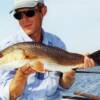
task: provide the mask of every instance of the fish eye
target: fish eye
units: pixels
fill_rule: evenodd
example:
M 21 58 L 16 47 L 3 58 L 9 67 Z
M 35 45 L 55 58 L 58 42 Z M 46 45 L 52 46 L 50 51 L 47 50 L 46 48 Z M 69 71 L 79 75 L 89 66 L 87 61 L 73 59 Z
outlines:
M 0 58 L 3 57 L 2 53 L 0 53 Z

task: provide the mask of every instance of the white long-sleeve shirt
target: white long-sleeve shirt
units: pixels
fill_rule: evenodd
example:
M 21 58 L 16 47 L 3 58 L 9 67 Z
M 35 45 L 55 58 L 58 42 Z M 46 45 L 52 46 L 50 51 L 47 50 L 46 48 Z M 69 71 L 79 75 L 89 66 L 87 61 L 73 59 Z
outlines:
M 41 73 L 34 73 L 30 75 L 29 76 L 27 80 L 27 83 L 25 89 L 23 93 L 20 97 L 17 98 L 17 100 L 61 100 L 61 96 L 62 92 L 63 92 L 68 89 L 63 89 L 59 84 L 59 80 L 60 76 L 59 73 L 55 72 L 46 72 L 45 74 Z M 0 74 L 0 100 L 10 100 L 9 93 L 9 85 L 16 72 L 15 70 L 11 71 L 1 71 Z M 5 40 L 4 39 L 1 43 L 0 41 L 0 50 L 2 50 L 7 47 L 13 44 L 20 42 L 31 41 L 35 41 L 33 40 L 24 33 L 23 34 L 21 33 L 22 34 L 17 34 L 10 37 Z M 45 43 L 43 44 L 54 46 L 65 49 L 65 45 L 64 44 L 59 38 L 54 35 L 43 31 L 43 39 L 42 43 Z

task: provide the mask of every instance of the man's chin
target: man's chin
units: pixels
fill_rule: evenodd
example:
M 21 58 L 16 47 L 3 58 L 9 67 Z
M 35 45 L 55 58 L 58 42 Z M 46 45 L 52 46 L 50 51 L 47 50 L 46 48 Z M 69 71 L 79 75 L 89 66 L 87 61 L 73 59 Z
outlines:
M 25 30 L 24 32 L 28 35 L 30 35 L 28 36 L 32 35 L 32 32 L 29 30 Z

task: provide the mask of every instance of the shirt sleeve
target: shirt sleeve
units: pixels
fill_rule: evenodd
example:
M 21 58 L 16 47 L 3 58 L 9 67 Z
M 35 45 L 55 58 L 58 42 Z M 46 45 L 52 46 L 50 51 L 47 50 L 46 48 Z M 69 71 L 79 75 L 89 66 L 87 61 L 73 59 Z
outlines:
M 8 80 L 6 84 L 2 84 L 4 83 L 0 84 L 0 99 L 3 100 L 10 100 L 9 93 L 9 89 L 10 81 L 12 80 Z M 2 91 L 2 92 L 1 93 L 1 91 Z
M 60 92 L 64 92 L 68 91 L 69 88 L 62 88 L 64 87 L 60 86 L 60 83 L 58 86 L 58 90 L 62 91 Z
M 18 38 L 17 34 L 13 34 L 11 35 L 6 38 L 4 38 L 4 39 L 0 41 L 0 51 L 3 52 L 1 51 L 8 47 L 16 43 L 21 41 L 22 40 L 18 40 Z
M 60 77 L 64 74 L 60 72 L 51 72 L 52 76 L 51 74 L 52 78 L 56 78 L 55 79 L 58 84 L 57 89 L 58 91 L 63 92 L 67 91 L 69 88 L 63 88 L 59 83 L 59 81 Z
M 9 91 L 9 86 L 13 76 L 12 71 L 10 72 L 6 72 L 3 74 L 1 75 L 3 76 L 0 76 L 1 77 L 0 82 L 0 99 L 3 100 L 10 100 Z

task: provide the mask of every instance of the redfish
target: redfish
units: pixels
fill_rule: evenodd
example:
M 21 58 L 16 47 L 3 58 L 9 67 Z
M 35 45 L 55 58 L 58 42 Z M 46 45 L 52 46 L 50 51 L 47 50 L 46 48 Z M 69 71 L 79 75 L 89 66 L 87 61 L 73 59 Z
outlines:
M 66 72 L 71 69 L 78 68 L 76 65 L 81 64 L 84 62 L 84 56 L 82 54 L 74 53 L 69 52 L 64 50 L 57 47 L 49 46 L 43 44 L 32 42 L 19 42 L 21 43 L 17 43 L 8 47 L 0 52 L 0 69 L 10 70 L 22 67 L 23 66 L 28 64 L 29 65 L 35 70 L 38 72 L 44 72 L 46 70 L 55 71 Z M 93 53 L 88 55 L 88 56 L 94 60 L 97 65 L 100 65 L 100 50 L 97 51 Z

